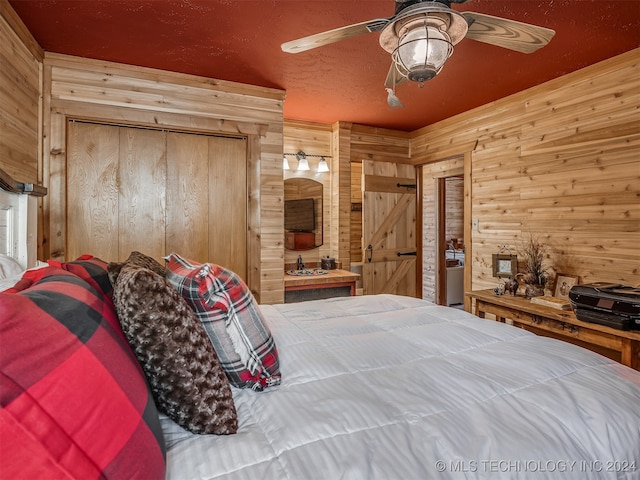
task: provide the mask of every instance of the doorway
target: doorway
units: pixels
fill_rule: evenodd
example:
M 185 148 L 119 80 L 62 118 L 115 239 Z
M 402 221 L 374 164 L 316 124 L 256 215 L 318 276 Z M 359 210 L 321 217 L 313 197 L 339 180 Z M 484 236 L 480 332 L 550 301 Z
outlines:
M 463 277 L 462 292 L 470 288 L 470 270 L 471 238 L 470 219 L 471 169 L 471 153 L 458 155 L 421 165 L 418 170 L 422 181 L 422 192 L 420 196 L 422 209 L 421 219 L 422 223 L 422 298 L 441 305 L 447 305 L 446 290 L 447 271 L 446 266 L 446 258 L 448 249 L 451 238 L 457 238 L 459 248 L 453 250 L 464 250 L 464 255 L 457 273 Z M 446 210 L 446 183 L 448 178 L 456 178 L 453 182 L 462 184 L 462 199 L 456 194 L 455 214 L 450 212 L 450 217 L 462 217 L 462 236 L 458 232 L 457 227 L 447 233 Z M 460 260 L 458 252 L 455 252 L 456 260 Z M 459 225 L 460 219 L 452 224 Z
M 438 239 L 440 258 L 444 263 L 442 270 L 445 278 L 440 278 L 440 285 L 438 303 L 443 305 L 464 308 L 464 270 L 465 258 L 464 235 L 464 175 L 455 175 L 448 177 L 443 177 L 438 180 L 438 210 L 440 219 L 438 231 Z

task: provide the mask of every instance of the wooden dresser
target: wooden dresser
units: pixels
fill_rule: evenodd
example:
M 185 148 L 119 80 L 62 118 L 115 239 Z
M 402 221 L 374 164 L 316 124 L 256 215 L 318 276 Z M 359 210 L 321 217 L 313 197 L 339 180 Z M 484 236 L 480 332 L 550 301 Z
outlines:
M 514 325 L 525 329 L 537 334 L 552 337 L 578 345 L 606 356 L 639 371 L 640 359 L 640 331 L 624 331 L 593 323 L 579 321 L 571 310 L 562 310 L 534 303 L 522 296 L 515 296 L 508 295 L 496 296 L 492 290 L 479 290 L 465 293 L 469 297 L 475 300 L 475 314 L 484 319 L 486 314 L 494 315 L 497 321 L 504 322 L 508 319 Z

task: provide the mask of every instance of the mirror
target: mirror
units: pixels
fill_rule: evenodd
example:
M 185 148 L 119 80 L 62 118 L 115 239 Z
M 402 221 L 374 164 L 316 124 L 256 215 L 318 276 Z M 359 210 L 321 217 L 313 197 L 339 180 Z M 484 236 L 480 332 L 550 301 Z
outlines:
M 284 214 L 285 236 L 285 248 L 292 250 L 309 250 L 321 246 L 323 242 L 323 185 L 319 182 L 304 178 L 292 178 L 284 180 Z

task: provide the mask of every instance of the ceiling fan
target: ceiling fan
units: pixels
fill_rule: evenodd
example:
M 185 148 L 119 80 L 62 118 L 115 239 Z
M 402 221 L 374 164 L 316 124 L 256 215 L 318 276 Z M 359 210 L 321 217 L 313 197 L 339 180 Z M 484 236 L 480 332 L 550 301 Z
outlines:
M 555 34 L 554 30 L 517 21 L 473 12 L 459 12 L 451 8 L 452 3 L 465 4 L 469 0 L 395 0 L 395 13 L 392 17 L 375 19 L 330 30 L 283 43 L 280 48 L 286 53 L 298 53 L 368 33 L 380 31 L 379 41 L 382 48 L 392 55 L 392 64 L 384 85 L 392 88 L 406 80 L 417 82 L 420 86 L 437 75 L 453 52 L 453 47 L 464 38 L 467 38 L 524 53 L 532 53 L 548 44 Z

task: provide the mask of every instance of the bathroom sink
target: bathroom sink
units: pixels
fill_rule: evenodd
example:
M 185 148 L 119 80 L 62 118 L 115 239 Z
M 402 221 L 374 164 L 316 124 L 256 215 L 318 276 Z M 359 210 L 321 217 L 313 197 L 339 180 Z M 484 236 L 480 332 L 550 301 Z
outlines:
M 286 273 L 287 275 L 298 276 L 310 276 L 323 275 L 328 273 L 328 271 L 323 269 L 313 268 L 315 269 L 305 269 L 291 270 L 287 270 Z

